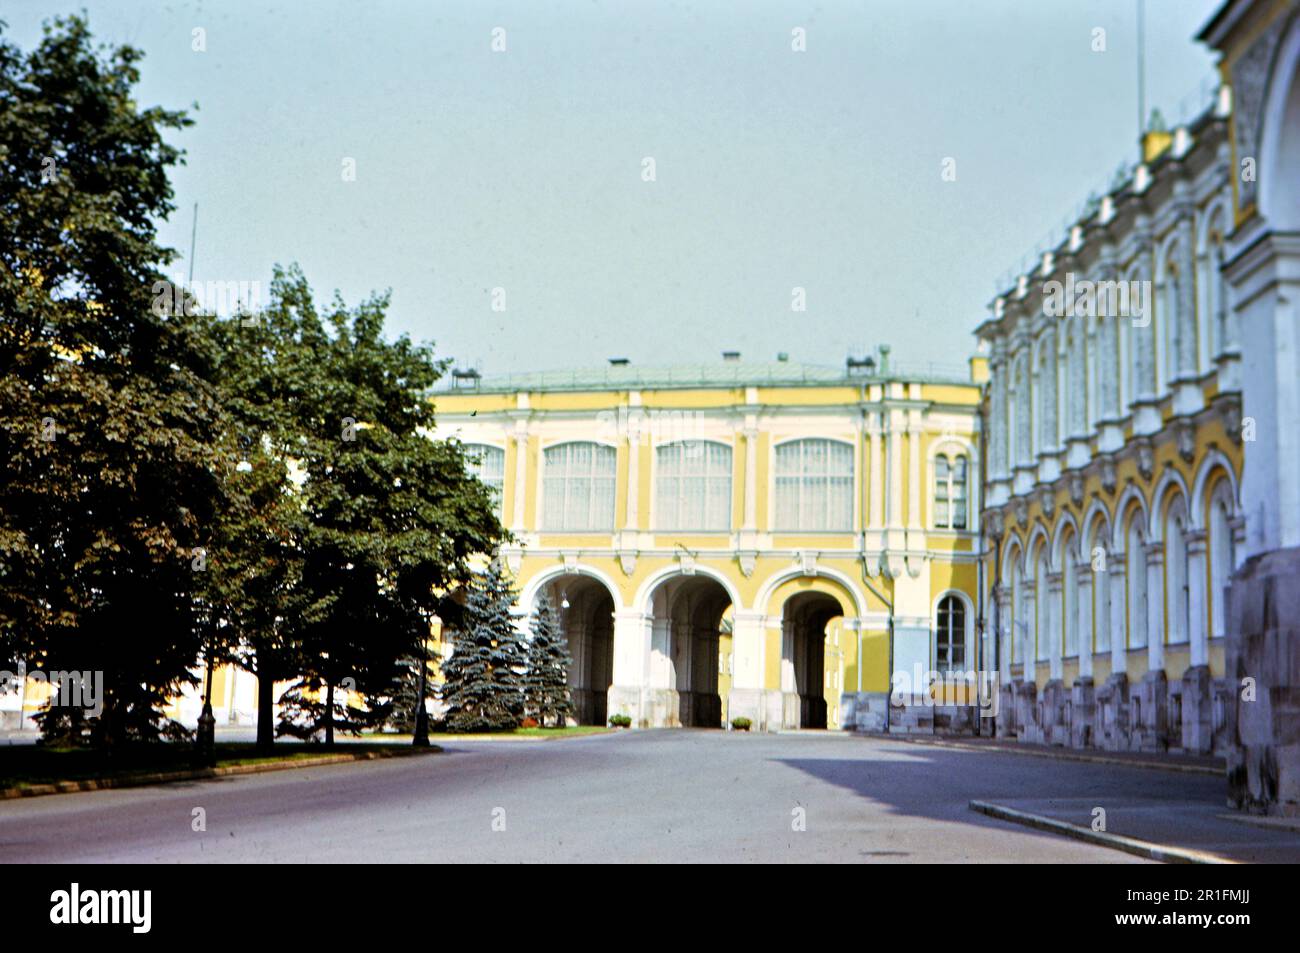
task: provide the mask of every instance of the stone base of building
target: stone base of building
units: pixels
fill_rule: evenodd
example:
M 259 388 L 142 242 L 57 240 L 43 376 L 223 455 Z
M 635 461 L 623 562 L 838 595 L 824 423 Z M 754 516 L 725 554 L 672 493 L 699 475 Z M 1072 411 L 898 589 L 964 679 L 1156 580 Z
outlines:
M 854 692 L 840 695 L 840 717 L 841 727 L 845 730 L 858 731 L 881 732 L 886 728 L 888 708 L 888 692 Z
M 1070 691 L 1070 698 L 1066 709 L 1065 724 L 1067 735 L 1067 744 L 1073 748 L 1088 748 L 1094 746 L 1096 735 L 1096 693 L 1093 677 L 1087 676 L 1077 679 Z
M 624 714 L 631 718 L 634 726 L 641 728 L 666 727 L 722 727 L 722 705 L 720 695 L 712 693 L 613 685 L 604 698 L 608 713 L 601 723 L 606 723 L 609 715 Z M 731 718 L 743 714 L 752 718 L 747 712 L 741 712 L 732 707 Z
M 1104 750 L 1117 751 L 1128 750 L 1130 742 L 1129 723 L 1130 712 L 1129 685 L 1127 674 L 1122 672 L 1110 676 L 1102 687 L 1097 690 L 1098 726 L 1096 736 L 1096 745 Z
M 1130 694 L 1131 705 L 1129 750 L 1151 752 L 1162 752 L 1168 749 L 1168 713 L 1169 700 L 1168 681 L 1164 670 L 1145 673 Z
M 1300 547 L 1264 553 L 1248 560 L 1234 576 L 1228 593 L 1228 635 L 1226 649 L 1226 686 L 1231 692 L 1226 709 L 1229 746 L 1226 754 L 1230 806 L 1258 813 L 1300 817 Z

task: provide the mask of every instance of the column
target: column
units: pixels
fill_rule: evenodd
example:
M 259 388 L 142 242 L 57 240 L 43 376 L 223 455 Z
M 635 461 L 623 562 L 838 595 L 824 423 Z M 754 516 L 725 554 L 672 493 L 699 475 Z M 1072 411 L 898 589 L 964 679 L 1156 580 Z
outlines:
M 757 610 L 733 610 L 732 651 L 732 686 L 728 700 L 728 713 L 731 718 L 745 717 L 750 719 L 755 730 L 763 730 L 767 727 L 764 678 L 766 634 L 763 614 Z
M 1110 611 L 1110 646 L 1112 675 L 1120 674 L 1126 672 L 1127 630 L 1127 596 L 1126 577 L 1124 561 L 1112 558 L 1108 553 L 1109 569 L 1109 577 L 1107 581 Z
M 909 418 L 907 431 L 909 450 L 908 506 L 908 528 L 917 530 L 921 529 L 921 502 L 923 482 L 921 472 L 921 427 L 919 411 L 908 411 Z
M 1093 588 L 1094 578 L 1089 564 L 1083 563 L 1075 566 L 1076 604 L 1077 613 L 1076 634 L 1080 678 L 1091 678 L 1093 674 L 1093 654 L 1094 644 L 1093 621 Z
M 1206 577 L 1207 569 L 1207 535 L 1205 530 L 1188 530 L 1186 534 L 1189 594 L 1188 631 L 1191 666 L 1203 666 L 1208 664 Z
M 884 526 L 884 469 L 882 457 L 882 441 L 881 434 L 882 424 L 881 415 L 873 410 L 868 416 L 868 429 L 870 444 L 870 517 L 868 526 L 879 529 Z
M 1193 223 L 1193 203 L 1188 200 L 1178 203 L 1178 219 L 1176 228 L 1179 238 L 1177 305 L 1178 311 L 1176 333 L 1176 372 L 1171 369 L 1171 380 L 1196 378 L 1198 369 L 1198 328 L 1195 289 L 1196 283 L 1195 260 L 1195 237 Z
M 744 507 L 744 529 L 752 532 L 757 530 L 757 477 L 758 455 L 758 429 L 748 423 L 743 432 L 745 442 Z
M 1045 631 L 1039 633 L 1040 643 L 1043 638 L 1048 638 L 1049 678 L 1053 680 L 1063 679 L 1062 648 L 1062 638 L 1063 578 L 1061 572 L 1052 572 L 1045 575 L 1047 592 L 1043 615 Z
M 901 411 L 894 410 L 889 412 L 887 439 L 887 448 L 889 472 L 889 484 L 886 491 L 888 516 L 888 526 L 899 528 L 902 524 L 902 499 L 903 471 L 900 439 L 903 423 Z
M 990 361 L 991 388 L 988 443 L 989 453 L 989 474 L 992 481 L 1004 479 L 1009 475 L 1009 464 L 1007 451 L 1008 395 L 1007 368 L 1004 339 L 998 338 L 994 343 L 993 355 Z
M 625 523 L 625 529 L 630 532 L 639 531 L 639 479 L 641 438 L 639 422 L 634 416 L 629 415 L 627 439 L 628 455 L 628 470 Z
M 516 421 L 514 435 L 515 453 L 514 495 L 511 528 L 514 533 L 521 534 L 525 531 L 526 501 L 528 486 L 528 469 L 527 465 L 528 447 L 528 435 L 526 421 Z
M 650 675 L 651 621 L 645 613 L 634 609 L 620 609 L 615 612 L 613 634 L 613 682 L 608 697 L 607 706 L 609 714 L 620 713 L 629 715 L 637 726 L 646 727 L 652 723 L 648 694 Z
M 1164 599 L 1163 571 L 1164 555 L 1161 543 L 1154 541 L 1146 546 L 1147 582 L 1147 595 L 1148 669 L 1152 672 L 1162 670 L 1164 663 Z

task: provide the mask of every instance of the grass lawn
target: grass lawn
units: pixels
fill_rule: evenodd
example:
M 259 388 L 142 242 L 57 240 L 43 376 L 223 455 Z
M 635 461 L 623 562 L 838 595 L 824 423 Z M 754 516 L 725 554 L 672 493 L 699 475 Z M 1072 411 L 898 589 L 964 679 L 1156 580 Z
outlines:
M 64 782 L 105 779 L 123 779 L 160 772 L 187 771 L 193 769 L 191 749 L 179 745 L 161 744 L 129 747 L 116 751 L 110 756 L 97 751 L 80 748 L 50 748 L 33 745 L 0 745 L 0 789 Z M 330 749 L 323 745 L 287 741 L 277 743 L 270 754 L 259 753 L 253 742 L 220 742 L 216 744 L 217 767 L 224 767 L 388 750 L 410 746 L 392 743 L 341 743 Z
M 605 726 L 586 725 L 584 726 L 567 726 L 563 728 L 517 728 L 511 731 L 474 733 L 430 732 L 430 739 L 435 743 L 444 740 L 450 741 L 458 739 L 468 740 L 486 738 L 505 739 L 513 737 L 533 737 L 551 739 L 606 733 L 615 730 Z M 410 735 L 392 735 L 366 732 L 363 737 L 376 738 L 408 739 Z

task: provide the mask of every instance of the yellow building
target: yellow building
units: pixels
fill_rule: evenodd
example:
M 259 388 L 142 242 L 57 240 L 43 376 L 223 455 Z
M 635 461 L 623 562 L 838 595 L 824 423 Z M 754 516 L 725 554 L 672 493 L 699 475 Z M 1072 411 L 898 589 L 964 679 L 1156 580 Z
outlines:
M 459 370 L 436 398 L 439 438 L 457 437 L 474 451 L 476 473 L 499 490 L 503 521 L 515 538 L 500 554 L 520 586 L 520 614 L 531 612 L 543 591 L 559 606 L 574 662 L 570 677 L 580 721 L 597 724 L 620 712 L 641 726 L 718 726 L 744 716 L 758 729 L 809 727 L 879 727 L 884 718 L 892 607 L 894 668 L 908 685 L 916 672 L 973 670 L 979 585 L 978 521 L 980 360 L 955 370 L 891 368 L 887 347 L 840 370 L 779 360 L 752 364 L 731 353 L 713 364 L 642 368 L 620 360 L 593 371 L 532 373 L 491 379 Z
M 1228 300 L 1222 268 L 1233 223 L 1229 139 L 1232 93 L 1226 86 L 1207 90 L 1202 113 L 1170 131 L 1157 118 L 1143 140 L 1143 154 L 1016 283 L 993 302 L 991 316 L 977 331 L 990 353 L 985 531 L 993 542 L 987 576 L 999 640 L 994 652 L 1004 691 L 997 733 L 1036 742 L 1140 750 L 1184 749 L 1201 753 L 1226 749 L 1230 684 L 1225 680 L 1226 586 L 1247 542 L 1241 487 L 1243 458 L 1242 333 Z

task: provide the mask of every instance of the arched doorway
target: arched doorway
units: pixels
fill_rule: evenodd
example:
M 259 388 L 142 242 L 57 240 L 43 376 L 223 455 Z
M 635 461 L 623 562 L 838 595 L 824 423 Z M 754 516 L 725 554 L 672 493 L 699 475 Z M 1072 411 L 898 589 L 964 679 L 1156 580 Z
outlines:
M 782 613 L 782 643 L 781 688 L 785 701 L 784 724 L 804 728 L 827 728 L 826 646 L 828 624 L 845 614 L 837 598 L 823 592 L 809 591 L 796 594 L 785 601 Z
M 607 694 L 613 679 L 613 624 L 614 602 L 610 593 L 600 581 L 588 576 L 576 574 L 563 574 L 545 583 L 543 587 L 557 613 L 572 659 L 569 672 L 569 680 L 575 720 L 582 725 L 605 725 L 608 716 Z
M 649 610 L 652 628 L 651 649 L 651 685 L 664 685 L 676 698 L 676 723 L 682 726 L 721 727 L 723 718 L 719 681 L 721 662 L 720 643 L 723 637 L 724 618 L 732 604 L 731 596 L 717 580 L 703 575 L 676 575 L 665 579 L 651 592 Z

